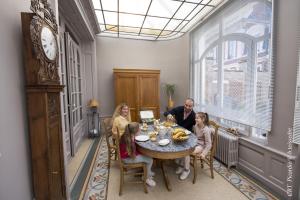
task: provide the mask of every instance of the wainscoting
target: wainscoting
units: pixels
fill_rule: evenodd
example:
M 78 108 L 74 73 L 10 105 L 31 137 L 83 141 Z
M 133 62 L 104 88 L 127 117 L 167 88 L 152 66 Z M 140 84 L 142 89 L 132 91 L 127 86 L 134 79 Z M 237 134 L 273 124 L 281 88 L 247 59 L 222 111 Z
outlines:
M 287 195 L 287 187 L 288 165 L 289 158 L 292 164 L 293 173 L 294 175 L 296 171 L 295 162 L 295 157 L 289 157 L 288 155 L 268 147 L 262 146 L 264 145 L 254 143 L 246 138 L 240 138 L 239 145 L 239 160 L 238 169 L 242 170 L 251 176 L 255 179 L 260 181 L 263 185 L 275 192 L 279 196 L 284 199 L 290 199 Z

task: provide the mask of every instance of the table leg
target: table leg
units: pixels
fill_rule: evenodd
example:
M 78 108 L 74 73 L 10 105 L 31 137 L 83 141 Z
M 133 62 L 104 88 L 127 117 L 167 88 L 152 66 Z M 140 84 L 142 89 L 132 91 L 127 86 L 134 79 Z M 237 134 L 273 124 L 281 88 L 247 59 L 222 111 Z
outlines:
M 172 189 L 167 175 L 165 171 L 164 165 L 164 161 L 162 160 L 160 160 L 160 163 L 164 179 L 165 183 L 166 186 L 168 191 L 171 191 Z

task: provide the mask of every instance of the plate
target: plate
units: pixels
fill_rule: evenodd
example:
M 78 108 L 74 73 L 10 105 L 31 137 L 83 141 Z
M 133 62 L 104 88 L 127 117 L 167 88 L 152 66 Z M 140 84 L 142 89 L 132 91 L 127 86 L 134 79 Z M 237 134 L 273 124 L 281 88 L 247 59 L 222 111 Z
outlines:
M 143 142 L 149 140 L 149 136 L 147 135 L 139 135 L 135 137 L 135 140 L 138 141 Z
M 191 131 L 187 130 L 185 130 L 185 133 L 188 135 L 192 134 L 191 133 Z
M 168 139 L 163 139 L 159 141 L 158 144 L 162 146 L 164 146 L 168 144 L 169 144 L 170 140 Z

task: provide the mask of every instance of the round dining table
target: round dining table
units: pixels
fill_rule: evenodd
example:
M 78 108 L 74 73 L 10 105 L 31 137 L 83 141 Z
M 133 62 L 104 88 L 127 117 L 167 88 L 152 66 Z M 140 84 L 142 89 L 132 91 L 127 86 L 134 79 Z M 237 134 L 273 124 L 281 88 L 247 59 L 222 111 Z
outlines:
M 158 159 L 161 167 L 166 187 L 167 187 L 168 191 L 172 190 L 170 183 L 170 182 L 166 173 L 164 165 L 164 161 L 172 159 L 182 158 L 189 155 L 193 152 L 195 147 L 197 143 L 197 137 L 192 133 L 189 134 L 189 138 L 185 141 L 178 142 L 174 142 L 171 137 L 172 129 L 173 128 L 167 128 L 164 134 L 158 133 L 156 141 L 146 140 L 148 141 L 136 141 L 138 151 L 144 155 L 157 159 Z M 153 126 L 148 126 L 147 130 L 144 130 L 139 134 L 144 135 L 148 135 L 150 131 L 151 132 L 155 130 Z M 170 142 L 166 145 L 161 145 L 160 146 L 159 141 L 163 139 L 169 139 Z M 183 129 L 185 128 L 181 127 L 179 127 Z

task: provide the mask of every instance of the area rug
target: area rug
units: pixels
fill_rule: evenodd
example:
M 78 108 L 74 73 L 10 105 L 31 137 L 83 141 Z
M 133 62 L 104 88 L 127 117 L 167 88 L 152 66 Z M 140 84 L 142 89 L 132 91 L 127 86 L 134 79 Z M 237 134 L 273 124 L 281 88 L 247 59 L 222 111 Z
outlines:
M 105 137 L 103 137 L 100 142 L 97 154 L 91 174 L 85 192 L 83 200 L 107 200 L 107 193 L 109 177 L 109 163 L 108 156 L 107 145 Z M 278 200 L 274 196 L 269 193 L 262 188 L 251 181 L 234 169 L 233 170 L 229 169 L 219 162 L 215 160 L 214 163 L 214 170 L 235 187 L 239 191 L 246 196 L 249 200 Z
M 107 189 L 109 178 L 109 168 L 108 151 L 107 147 L 106 138 L 102 137 L 99 143 L 98 151 L 96 157 L 93 167 L 85 192 L 83 199 L 86 200 L 106 200 L 107 198 Z

